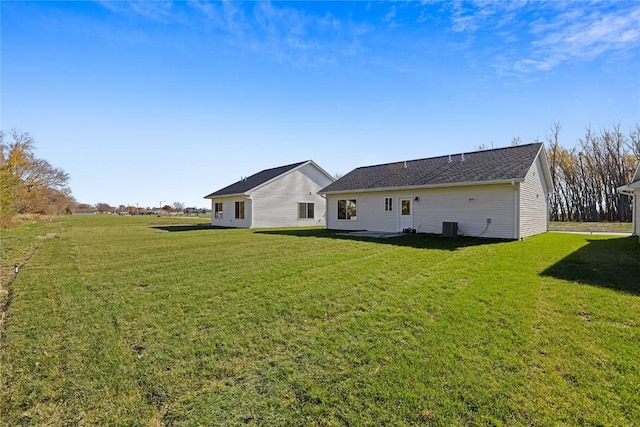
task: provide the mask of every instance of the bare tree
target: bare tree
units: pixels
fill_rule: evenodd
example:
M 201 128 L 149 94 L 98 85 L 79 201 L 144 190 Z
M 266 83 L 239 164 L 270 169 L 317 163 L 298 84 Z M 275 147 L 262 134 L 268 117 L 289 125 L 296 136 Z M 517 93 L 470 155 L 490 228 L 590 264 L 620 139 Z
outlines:
M 550 215 L 553 220 L 568 221 L 631 221 L 631 208 L 628 196 L 617 193 L 617 188 L 629 182 L 636 164 L 636 156 L 631 152 L 638 135 L 637 126 L 628 137 L 622 132 L 619 125 L 615 125 L 610 129 L 604 129 L 597 133 L 587 128 L 584 137 L 579 139 L 577 146 L 571 149 L 561 148 L 558 137 L 561 126 L 555 122 L 547 138 L 548 148 L 548 159 L 555 190 L 550 198 Z
M 98 213 L 108 213 L 115 212 L 115 208 L 108 204 L 109 203 L 100 202 L 95 205 L 95 207 Z
M 628 143 L 629 148 L 634 154 L 636 158 L 640 161 L 640 124 L 636 124 L 634 128 L 630 131 L 629 140 L 629 145 Z

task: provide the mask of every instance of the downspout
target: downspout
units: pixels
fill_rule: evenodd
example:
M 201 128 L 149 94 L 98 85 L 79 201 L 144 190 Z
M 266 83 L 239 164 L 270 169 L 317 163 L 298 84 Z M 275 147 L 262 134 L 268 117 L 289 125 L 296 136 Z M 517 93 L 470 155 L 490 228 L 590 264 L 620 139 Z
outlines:
M 637 228 L 638 226 L 638 216 L 639 212 L 637 210 L 639 200 L 640 194 L 638 195 L 633 194 L 632 197 L 632 228 L 633 234 L 635 234 L 640 235 Z
M 513 235 L 515 240 L 520 240 L 519 215 L 519 185 L 512 179 L 511 184 L 514 190 L 514 211 L 513 215 L 514 231 Z
M 250 206 L 250 210 L 245 210 L 245 221 L 247 220 L 246 216 L 248 211 L 250 216 L 248 223 L 248 228 L 253 230 L 254 226 L 254 205 L 251 193 L 243 193 L 246 198 L 246 204 Z
M 320 196 L 321 197 L 325 199 L 325 215 L 324 213 L 325 219 L 325 229 L 329 229 L 329 205 L 328 200 L 325 194 L 318 193 Z

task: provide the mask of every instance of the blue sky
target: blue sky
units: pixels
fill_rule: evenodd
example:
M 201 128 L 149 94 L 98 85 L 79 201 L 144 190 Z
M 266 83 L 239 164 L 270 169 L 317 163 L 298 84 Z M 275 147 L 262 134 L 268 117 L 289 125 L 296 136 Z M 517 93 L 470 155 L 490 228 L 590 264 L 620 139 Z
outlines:
M 413 1 L 375 2 L 206 2 L 202 1 L 90 2 L 1 2 L 1 124 L 4 131 L 14 128 L 28 132 L 36 139 L 37 155 L 69 173 L 72 193 L 79 202 L 151 206 L 181 202 L 188 206 L 210 207 L 205 195 L 263 169 L 311 159 L 331 174 L 346 173 L 358 166 L 472 151 L 479 146 L 502 147 L 518 136 L 524 143 L 545 138 L 554 122 L 561 123 L 560 143 L 572 148 L 588 127 L 598 130 L 619 124 L 625 133 L 640 121 L 640 2 L 484 1 L 461 2 Z

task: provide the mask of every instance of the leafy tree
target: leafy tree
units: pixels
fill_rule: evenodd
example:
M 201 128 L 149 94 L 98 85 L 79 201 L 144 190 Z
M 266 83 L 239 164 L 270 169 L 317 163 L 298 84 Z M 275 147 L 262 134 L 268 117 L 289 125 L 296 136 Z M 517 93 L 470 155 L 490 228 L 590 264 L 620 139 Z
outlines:
M 34 154 L 35 142 L 29 133 L 12 130 L 8 136 L 4 132 L 0 132 L 0 205 L 3 221 L 17 214 L 26 213 L 57 214 L 70 210 L 74 202 L 68 185 L 69 175 L 61 169 L 53 167 L 47 160 L 37 158 Z

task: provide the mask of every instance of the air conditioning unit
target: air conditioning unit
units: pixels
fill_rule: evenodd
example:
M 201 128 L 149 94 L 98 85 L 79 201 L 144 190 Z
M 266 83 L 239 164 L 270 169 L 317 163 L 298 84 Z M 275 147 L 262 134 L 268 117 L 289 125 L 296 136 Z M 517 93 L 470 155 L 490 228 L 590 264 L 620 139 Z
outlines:
M 458 233 L 458 223 L 456 222 L 443 222 L 442 225 L 442 235 L 446 237 L 456 237 Z

